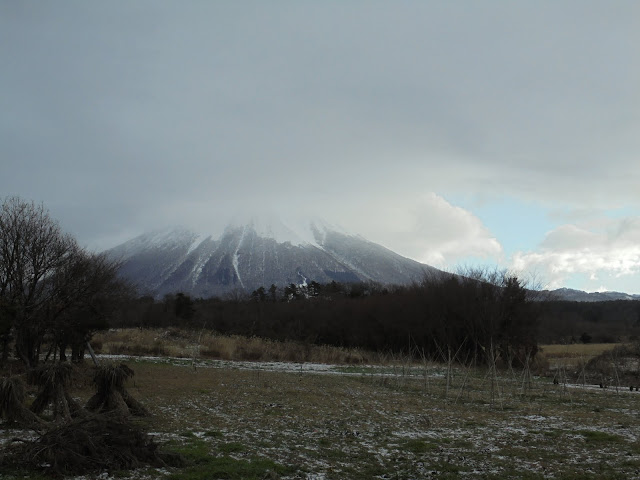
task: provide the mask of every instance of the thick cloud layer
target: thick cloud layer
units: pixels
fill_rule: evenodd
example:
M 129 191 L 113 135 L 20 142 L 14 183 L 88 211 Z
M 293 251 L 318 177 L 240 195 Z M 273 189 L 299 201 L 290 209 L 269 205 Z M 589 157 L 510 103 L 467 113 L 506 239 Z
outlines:
M 524 271 L 539 271 L 544 273 L 551 287 L 562 287 L 572 275 L 582 275 L 588 277 L 590 285 L 599 285 L 592 290 L 608 290 L 607 283 L 614 282 L 618 279 L 637 279 L 640 275 L 640 217 L 612 220 L 589 225 L 563 225 L 547 234 L 538 251 L 515 254 L 513 261 L 515 268 Z
M 475 257 L 523 268 L 567 262 L 566 272 L 587 272 L 580 264 L 598 265 L 615 277 L 617 270 L 598 258 L 615 258 L 619 249 L 588 222 L 605 221 L 610 210 L 626 208 L 625 223 L 639 218 L 640 86 L 640 4 L 634 1 L 600 2 L 587 1 L 486 3 L 434 2 L 151 2 L 1 2 L 0 11 L 0 192 L 43 201 L 66 227 L 92 248 L 103 248 L 149 228 L 184 222 L 215 231 L 233 211 L 266 208 L 279 211 L 308 210 L 405 254 L 441 266 L 453 265 L 462 258 Z M 537 249 L 506 255 L 511 249 L 472 212 L 446 200 L 466 193 L 485 198 L 515 198 L 535 204 L 548 213 L 566 212 L 552 234 L 540 230 Z M 610 285 L 640 292 L 639 274 L 629 273 L 627 282 Z M 583 243 L 591 235 L 601 239 L 590 247 L 597 257 L 579 257 Z M 563 251 L 563 262 L 533 259 Z M 569 277 L 553 276 L 548 282 L 560 282 Z M 527 217 L 504 222 L 528 222 Z

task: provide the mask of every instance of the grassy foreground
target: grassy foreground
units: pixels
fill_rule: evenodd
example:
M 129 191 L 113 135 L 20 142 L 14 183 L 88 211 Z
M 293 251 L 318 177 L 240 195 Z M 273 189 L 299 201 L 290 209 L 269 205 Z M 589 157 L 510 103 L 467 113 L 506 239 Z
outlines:
M 640 474 L 640 438 L 639 393 L 555 385 L 548 379 L 529 378 L 521 372 L 499 372 L 476 369 L 450 369 L 435 365 L 399 365 L 383 367 L 347 366 L 326 368 L 321 373 L 305 368 L 278 371 L 279 365 L 233 363 L 209 360 L 194 366 L 188 361 L 129 360 L 128 364 L 137 372 L 127 389 L 153 413 L 151 418 L 139 420 L 165 449 L 180 452 L 190 463 L 182 469 L 149 469 L 116 475 L 120 478 L 166 478 L 174 480 L 219 479 L 299 479 L 520 478 L 524 479 L 549 478 L 638 478 Z M 87 385 L 79 383 L 72 395 L 84 401 L 93 393 Z M 3 432 L 2 438 L 17 436 L 15 431 Z

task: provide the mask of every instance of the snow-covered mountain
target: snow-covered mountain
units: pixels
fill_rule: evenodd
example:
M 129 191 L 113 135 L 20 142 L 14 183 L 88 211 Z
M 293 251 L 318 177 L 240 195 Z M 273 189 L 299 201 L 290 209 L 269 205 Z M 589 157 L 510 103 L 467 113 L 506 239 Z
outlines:
M 158 296 L 175 292 L 184 292 L 199 297 L 217 296 L 238 289 L 250 292 L 262 286 L 268 288 L 272 283 L 280 287 L 293 283 L 298 284 L 314 281 L 319 283 L 373 281 L 385 284 L 406 284 L 423 279 L 425 275 L 442 274 L 439 270 L 404 257 L 359 236 L 350 234 L 317 219 L 295 224 L 286 223 L 275 217 L 255 217 L 244 221 L 235 221 L 228 225 L 221 235 L 204 235 L 185 228 L 171 228 L 141 235 L 108 251 L 109 257 L 122 262 L 120 273 L 139 287 L 140 291 Z

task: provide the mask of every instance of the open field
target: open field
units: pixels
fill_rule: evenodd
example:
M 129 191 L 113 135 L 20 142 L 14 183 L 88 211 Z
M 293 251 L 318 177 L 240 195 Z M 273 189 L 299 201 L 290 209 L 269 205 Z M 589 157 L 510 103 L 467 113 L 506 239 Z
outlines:
M 553 384 L 550 378 L 529 378 L 524 372 L 455 368 L 432 364 L 396 364 L 384 366 L 294 364 L 204 360 L 193 363 L 190 359 L 133 358 L 125 360 L 137 373 L 128 386 L 129 392 L 151 410 L 152 417 L 136 420 L 156 437 L 163 449 L 181 452 L 191 465 L 178 469 L 145 469 L 117 474 L 117 478 L 213 479 L 217 478 L 294 479 L 525 478 L 640 478 L 640 392 Z M 90 369 L 84 366 L 72 395 L 84 402 L 93 392 L 88 385 Z M 2 439 L 25 435 L 24 431 L 2 431 Z M 37 478 L 14 476 L 4 478 Z
M 577 367 L 581 362 L 584 363 L 601 354 L 612 350 L 619 344 L 613 343 L 591 343 L 587 344 L 577 343 L 575 344 L 565 344 L 541 345 L 539 355 L 543 358 L 547 360 L 552 367 L 557 367 L 561 365 L 571 368 Z
M 92 342 L 96 352 L 105 354 L 144 355 L 191 358 L 210 358 L 226 360 L 309 362 L 334 364 L 383 363 L 388 359 L 386 355 L 374 352 L 368 352 L 358 349 L 350 349 L 289 341 L 276 341 L 258 337 L 247 337 L 236 335 L 219 335 L 208 330 L 189 330 L 174 328 L 152 328 L 146 329 L 127 328 L 97 332 Z
M 290 341 L 280 342 L 257 337 L 247 337 L 231 335 L 219 335 L 207 330 L 203 331 L 172 328 L 165 329 L 157 328 L 140 329 L 136 328 L 123 328 L 97 332 L 92 342 L 97 352 L 107 354 L 144 355 L 191 358 L 196 357 L 229 360 L 309 362 L 336 364 L 354 364 L 367 363 L 376 364 L 393 362 L 393 357 L 381 353 L 362 350 L 304 344 Z M 563 344 L 541 345 L 538 356 L 544 363 L 548 362 L 551 367 L 556 367 L 561 364 L 572 368 L 604 352 L 609 351 L 619 345 L 614 343 L 593 344 Z

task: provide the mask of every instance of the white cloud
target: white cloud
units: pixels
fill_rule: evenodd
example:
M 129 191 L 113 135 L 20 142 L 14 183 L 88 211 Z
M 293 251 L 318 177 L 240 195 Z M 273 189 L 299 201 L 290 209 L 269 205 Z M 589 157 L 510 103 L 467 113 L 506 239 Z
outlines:
M 586 229 L 578 227 L 575 225 L 563 225 L 548 233 L 542 243 L 542 248 L 549 250 L 559 250 L 561 251 L 565 249 L 574 250 L 577 248 L 586 248 L 600 241 L 597 234 Z
M 369 239 L 380 243 L 403 255 L 434 266 L 443 268 L 455 263 L 462 257 L 477 257 L 497 261 L 503 254 L 503 249 L 498 241 L 476 216 L 463 208 L 452 205 L 434 192 L 416 197 L 408 198 L 394 205 L 380 205 L 373 208 L 376 217 L 382 220 L 372 228 L 371 221 L 362 219 L 362 224 L 357 225 L 358 231 Z
M 562 225 L 547 234 L 538 251 L 516 253 L 512 259 L 512 267 L 519 271 L 538 271 L 547 279 L 549 288 L 557 288 L 563 286 L 570 277 L 576 275 L 584 275 L 584 288 L 593 291 L 603 290 L 603 285 L 590 282 L 600 282 L 604 278 L 613 280 L 640 274 L 640 217 L 629 217 L 621 219 L 602 219 L 598 222 L 592 222 L 588 225 Z

